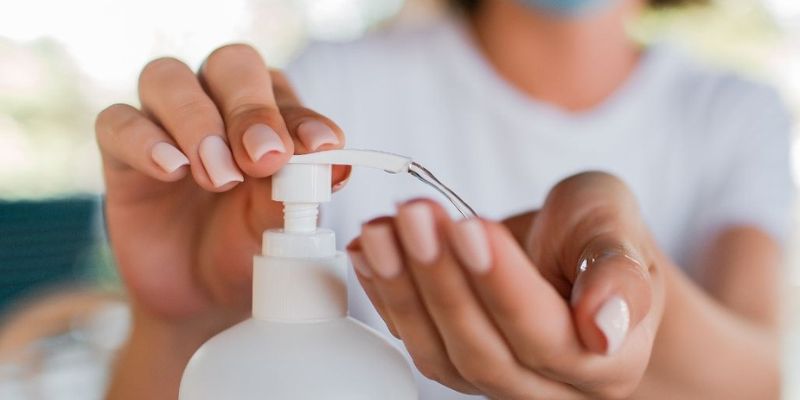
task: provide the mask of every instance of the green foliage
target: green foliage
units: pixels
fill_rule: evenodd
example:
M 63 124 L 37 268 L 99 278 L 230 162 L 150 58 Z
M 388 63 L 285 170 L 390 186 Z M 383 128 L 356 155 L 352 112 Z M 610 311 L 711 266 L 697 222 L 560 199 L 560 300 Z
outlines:
M 751 74 L 766 75 L 765 60 L 769 58 L 769 53 L 783 40 L 783 35 L 771 17 L 758 1 L 750 0 L 715 1 L 712 5 L 652 10 L 645 13 L 642 18 L 631 26 L 632 35 L 644 43 L 663 41 L 678 43 L 683 47 L 709 62 L 734 68 Z

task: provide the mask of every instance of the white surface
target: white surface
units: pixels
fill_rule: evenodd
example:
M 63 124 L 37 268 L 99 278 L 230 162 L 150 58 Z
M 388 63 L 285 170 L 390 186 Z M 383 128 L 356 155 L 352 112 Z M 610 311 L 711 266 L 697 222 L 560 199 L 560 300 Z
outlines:
M 263 236 L 262 255 L 254 256 L 253 277 L 253 317 L 216 335 L 200 347 L 189 361 L 181 381 L 179 399 L 184 400 L 231 399 L 242 400 L 267 398 L 301 400 L 307 399 L 356 400 L 362 399 L 417 400 L 417 388 L 410 368 L 404 356 L 382 336 L 347 315 L 347 258 L 344 253 L 335 251 L 335 234 L 328 229 L 316 229 L 316 204 L 331 199 L 331 164 L 291 164 L 281 170 L 273 181 L 272 199 L 284 202 L 284 230 L 268 230 Z M 318 159 L 313 162 L 326 162 L 330 160 Z
M 272 178 L 272 199 L 276 201 L 295 203 L 318 203 L 330 201 L 331 197 L 331 164 L 289 164 L 280 169 Z
M 691 274 L 697 252 L 718 229 L 733 224 L 754 224 L 783 239 L 790 224 L 789 116 L 773 90 L 735 76 L 696 64 L 674 49 L 662 46 L 650 49 L 629 81 L 599 107 L 576 115 L 525 96 L 499 77 L 471 43 L 460 24 L 448 22 L 414 31 L 394 31 L 349 44 L 315 44 L 287 70 L 304 103 L 338 123 L 346 134 L 348 147 L 377 149 L 406 154 L 427 167 L 485 217 L 498 218 L 540 206 L 549 189 L 560 180 L 579 171 L 602 169 L 622 177 L 637 196 L 645 219 L 662 249 Z M 413 178 L 355 169 L 348 185 L 322 211 L 322 225 L 336 230 L 341 245 L 354 238 L 363 222 L 380 215 L 393 213 L 396 202 L 419 196 L 442 198 Z M 388 335 L 387 329 L 353 278 L 351 282 L 351 314 Z M 466 398 L 420 376 L 421 398 L 441 400 Z
M 339 149 L 293 156 L 290 160 L 288 164 L 319 164 L 348 165 L 378 169 L 393 173 L 408 172 L 408 168 L 412 161 L 409 157 L 382 151 L 351 149 Z
M 346 255 L 340 252 L 329 257 L 307 258 L 274 257 L 256 256 L 253 274 L 253 317 L 261 320 L 290 321 L 313 321 L 325 319 L 346 317 L 347 307 L 347 298 L 346 277 L 348 264 Z
M 329 257 L 334 256 L 336 252 L 335 235 L 333 231 L 324 228 L 320 228 L 315 231 L 310 233 L 302 232 L 288 232 L 284 230 L 268 230 L 263 233 L 262 238 L 262 254 L 265 256 L 278 257 Z
M 226 399 L 249 400 L 275 399 L 298 400 L 412 400 L 417 398 L 415 383 L 405 359 L 377 333 L 351 318 L 341 318 L 318 323 L 275 323 L 250 319 L 209 340 L 191 359 L 183 378 L 179 396 L 179 400 L 215 400 Z

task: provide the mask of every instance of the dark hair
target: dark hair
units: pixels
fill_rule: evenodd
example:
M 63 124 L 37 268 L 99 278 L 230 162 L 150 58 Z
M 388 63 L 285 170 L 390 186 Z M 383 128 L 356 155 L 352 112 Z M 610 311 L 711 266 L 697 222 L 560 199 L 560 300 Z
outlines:
M 709 0 L 646 0 L 649 6 L 654 7 L 660 7 L 679 6 L 695 4 L 703 4 L 708 3 Z M 474 11 L 480 4 L 481 0 L 449 0 L 453 5 L 467 11 Z

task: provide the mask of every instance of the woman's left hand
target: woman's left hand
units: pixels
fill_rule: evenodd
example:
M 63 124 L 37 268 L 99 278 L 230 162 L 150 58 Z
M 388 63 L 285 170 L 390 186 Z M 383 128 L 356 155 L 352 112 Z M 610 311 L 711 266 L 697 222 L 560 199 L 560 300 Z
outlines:
M 521 219 L 505 225 L 477 219 L 452 221 L 441 207 L 431 201 L 419 200 L 400 205 L 397 216 L 379 218 L 364 225 L 361 235 L 348 248 L 361 284 L 393 334 L 403 341 L 418 369 L 428 377 L 463 393 L 477 393 L 499 399 L 552 399 L 625 398 L 635 391 L 646 369 L 663 310 L 664 296 L 662 269 L 669 267 L 641 220 L 634 197 L 620 180 L 603 173 L 584 173 L 560 182 L 551 192 L 543 208 L 524 223 L 527 229 L 516 229 Z

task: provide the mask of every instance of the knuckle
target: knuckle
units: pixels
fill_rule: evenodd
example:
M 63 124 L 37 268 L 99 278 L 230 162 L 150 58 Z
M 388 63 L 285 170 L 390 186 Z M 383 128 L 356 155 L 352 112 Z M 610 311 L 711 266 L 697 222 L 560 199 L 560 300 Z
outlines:
M 528 319 L 528 315 L 532 313 L 530 305 L 520 302 L 515 302 L 505 301 L 496 303 L 493 313 L 497 320 L 504 321 L 515 324 L 524 319 Z
M 541 371 L 544 376 L 560 376 L 563 369 L 562 366 L 563 355 L 560 347 L 552 346 L 537 346 L 536 350 L 522 352 L 520 355 L 520 361 L 523 365 Z
M 270 77 L 276 80 L 281 80 L 285 82 L 288 82 L 286 76 L 282 70 L 274 68 L 269 68 L 268 72 L 269 70 Z
M 129 130 L 140 122 L 139 115 L 131 105 L 121 104 L 114 104 L 101 111 L 96 118 L 96 133 L 98 137 L 108 135 L 118 134 Z
M 536 347 L 536 354 L 535 356 L 539 363 L 539 368 L 549 373 L 554 375 L 562 371 L 570 369 L 575 369 L 575 362 L 571 355 L 568 355 L 568 350 L 564 350 L 570 348 L 565 340 L 560 340 L 556 339 L 555 341 L 549 341 L 548 344 L 543 344 Z
M 270 78 L 274 85 L 280 87 L 288 87 L 289 83 L 288 79 L 282 70 L 271 68 L 267 71 L 269 71 Z
M 230 109 L 227 113 L 230 120 L 236 120 L 256 118 L 259 119 L 271 119 L 278 114 L 278 110 L 276 108 L 263 104 L 257 97 L 251 98 L 244 96 L 236 99 L 235 102 L 237 105 Z
M 453 318 L 465 317 L 464 314 L 468 306 L 456 296 L 440 295 L 429 296 L 431 304 L 435 304 L 435 308 L 436 308 L 449 315 Z
M 484 389 L 493 390 L 503 387 L 503 383 L 507 374 L 506 368 L 499 365 L 495 362 L 488 362 L 478 357 L 465 357 L 455 363 L 457 369 L 461 375 L 469 382 L 476 386 Z
M 619 178 L 606 172 L 590 171 L 571 176 L 559 182 L 553 187 L 548 195 L 543 208 L 560 210 L 564 212 L 571 212 L 573 218 L 569 218 L 569 213 L 559 216 L 568 220 L 579 220 L 578 216 L 583 217 L 595 215 L 599 211 L 603 211 L 598 215 L 605 216 L 615 216 L 616 212 L 611 211 L 635 205 L 637 200 L 626 184 Z
M 391 309 L 391 313 L 401 318 L 417 315 L 419 310 L 419 305 L 415 298 L 409 295 L 398 295 L 394 296 L 388 296 L 385 300 L 387 306 Z
M 436 381 L 440 381 L 440 370 L 436 366 L 429 362 L 425 360 L 420 360 L 414 359 L 414 363 L 418 371 L 424 376 L 429 379 Z
M 614 186 L 619 185 L 624 185 L 620 179 L 608 173 L 599 171 L 589 171 L 576 174 L 568 177 L 562 180 L 553 187 L 552 194 L 555 195 L 564 195 L 568 196 L 574 194 L 575 191 L 586 187 L 599 185 L 603 186 L 610 185 Z
M 247 55 L 254 55 L 263 59 L 256 49 L 250 45 L 242 43 L 233 43 L 231 44 L 224 45 L 212 51 L 207 58 L 205 64 L 207 68 L 211 68 L 220 62 L 224 62 L 227 58 L 236 56 Z
M 95 122 L 95 127 L 97 132 L 100 133 L 100 131 L 108 125 L 109 121 L 113 120 L 119 114 L 124 111 L 127 105 L 119 103 L 108 106 L 99 112 L 96 117 Z
M 148 62 L 143 68 L 140 74 L 140 80 L 142 82 L 160 78 L 161 77 L 172 74 L 175 71 L 185 69 L 189 69 L 187 65 L 181 61 L 173 57 L 161 57 Z
M 205 98 L 198 96 L 184 95 L 174 99 L 172 113 L 179 119 L 195 118 L 199 116 L 212 116 L 218 113 L 216 106 Z
M 322 116 L 318 113 L 308 108 L 298 105 L 289 105 L 281 107 L 281 114 L 287 121 L 292 120 L 298 121 L 307 119 L 311 118 L 316 119 L 322 119 Z
M 437 357 L 427 356 L 417 356 L 413 358 L 414 364 L 421 374 L 429 379 L 445 384 L 449 381 L 454 380 L 455 376 L 455 372 L 448 362 Z

